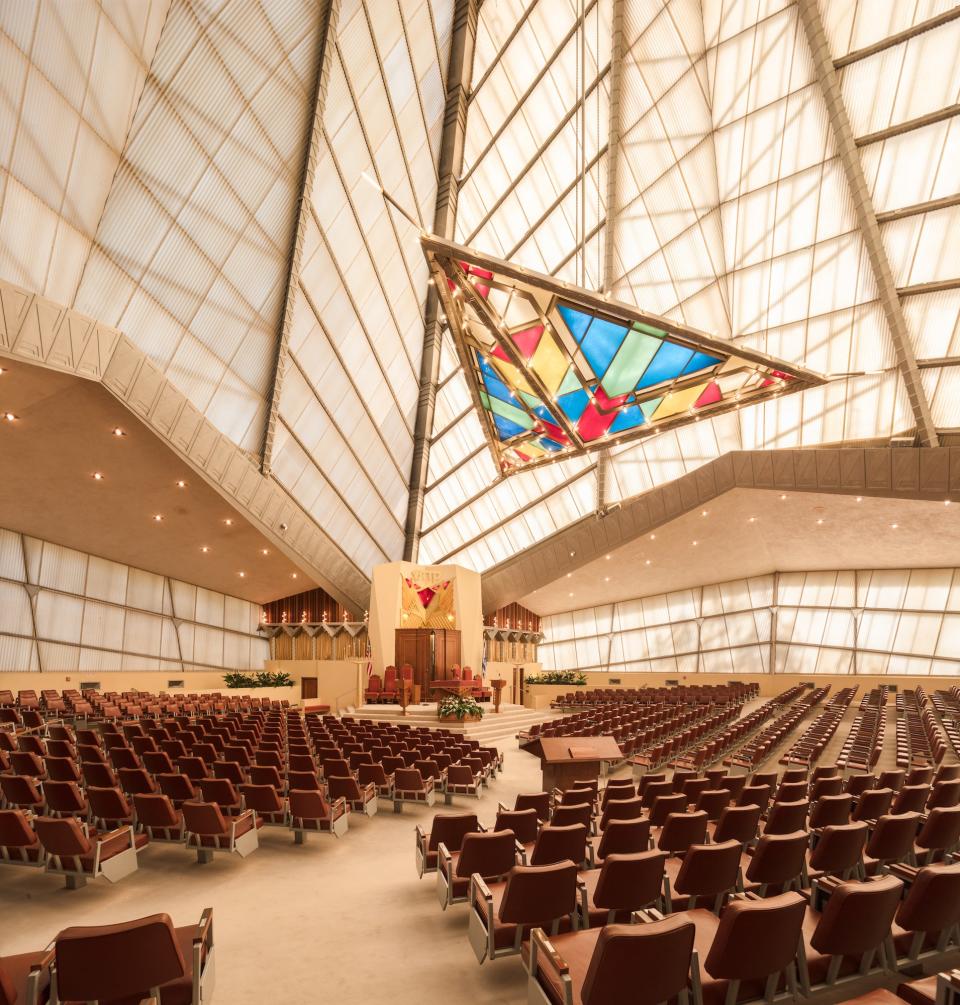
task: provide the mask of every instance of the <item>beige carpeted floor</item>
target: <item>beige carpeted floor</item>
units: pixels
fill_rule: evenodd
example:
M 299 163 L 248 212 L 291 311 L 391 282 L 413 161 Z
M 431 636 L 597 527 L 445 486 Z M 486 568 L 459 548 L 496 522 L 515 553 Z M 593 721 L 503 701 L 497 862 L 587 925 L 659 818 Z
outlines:
M 60 879 L 29 870 L 0 866 L 0 956 L 42 948 L 66 925 L 110 923 L 164 911 L 179 925 L 194 923 L 207 905 L 214 908 L 217 979 L 216 1002 L 232 1005 L 278 1001 L 336 1001 L 343 1004 L 379 1002 L 416 1005 L 453 1000 L 475 1004 L 525 1002 L 525 975 L 518 957 L 478 965 L 468 943 L 466 905 L 440 911 L 432 874 L 418 881 L 415 870 L 414 824 L 428 825 L 434 812 L 446 810 L 441 800 L 435 809 L 408 808 L 396 816 L 385 802 L 372 820 L 352 813 L 350 831 L 340 840 L 313 836 L 305 846 L 295 846 L 288 831 L 266 828 L 261 831 L 261 847 L 246 860 L 220 855 L 212 865 L 197 866 L 194 853 L 178 847 L 151 845 L 141 853 L 139 871 L 114 886 L 101 879 L 78 891 L 66 891 Z M 539 761 L 518 749 L 515 740 L 504 743 L 506 770 L 478 800 L 457 796 L 455 809 L 476 808 L 482 823 L 493 824 L 499 799 L 511 805 L 517 792 L 540 790 Z M 821 763 L 836 755 L 856 710 L 851 708 Z M 893 705 L 881 767 L 894 766 Z

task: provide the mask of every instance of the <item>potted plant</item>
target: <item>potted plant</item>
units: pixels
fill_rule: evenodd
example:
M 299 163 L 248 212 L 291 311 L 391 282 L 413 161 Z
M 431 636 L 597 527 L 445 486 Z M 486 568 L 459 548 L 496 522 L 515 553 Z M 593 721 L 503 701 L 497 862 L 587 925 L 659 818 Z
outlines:
M 587 684 L 587 676 L 585 672 L 570 670 L 563 670 L 559 671 L 548 671 L 526 678 L 526 684 L 540 684 L 582 686 Z
M 456 718 L 461 723 L 481 720 L 484 713 L 483 707 L 472 697 L 461 695 L 448 695 L 438 703 L 438 719 Z
M 224 682 L 229 689 L 244 689 L 286 687 L 293 687 L 294 681 L 287 672 L 273 672 L 265 671 L 252 674 L 237 672 L 232 672 L 224 675 Z

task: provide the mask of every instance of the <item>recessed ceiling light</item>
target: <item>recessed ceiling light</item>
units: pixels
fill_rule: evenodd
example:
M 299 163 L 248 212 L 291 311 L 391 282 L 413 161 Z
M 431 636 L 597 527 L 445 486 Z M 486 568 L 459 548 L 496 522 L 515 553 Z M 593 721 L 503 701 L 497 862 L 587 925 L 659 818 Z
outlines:
M 651 560 L 647 559 L 645 563 L 648 567 L 651 563 Z
M 856 502 L 859 503 L 860 503 L 863 501 L 863 497 L 861 496 L 857 496 L 856 498 Z
M 1 375 L 5 372 L 6 372 L 4 368 L 2 367 L 0 367 L 0 375 Z
M 574 595 L 571 591 L 568 595 L 571 599 Z
M 126 435 L 126 432 L 120 427 L 114 427 L 111 432 L 116 437 L 122 437 Z
M 181 489 L 185 489 L 187 485 L 186 481 L 181 479 L 176 482 L 176 486 Z
M 6 421 L 12 422 L 17 420 L 18 416 L 11 412 L 5 412 L 3 416 Z
M 780 499 L 782 500 L 786 500 L 787 499 L 787 495 L 785 493 L 780 495 Z
M 291 574 L 291 578 L 293 579 L 297 579 L 298 578 L 298 574 L 295 572 Z
M 696 546 L 698 545 L 698 541 L 697 540 L 693 540 L 692 542 L 692 546 Z
M 702 510 L 700 515 L 703 517 L 705 517 L 708 515 L 708 511 L 706 510 Z
M 569 555 L 571 558 L 575 556 L 576 552 L 575 551 L 571 551 L 570 550 Z
M 655 533 L 651 533 L 650 536 L 650 540 L 654 540 L 656 539 L 656 535 Z
M 566 578 L 570 578 L 572 577 L 572 573 L 567 573 L 566 576 Z
M 154 522 L 162 522 L 163 518 L 163 514 L 154 514 L 152 518 Z
M 239 574 L 238 572 L 239 577 L 244 578 L 246 575 L 245 571 L 239 571 Z
M 748 518 L 748 522 L 752 523 L 756 522 L 756 516 L 752 516 Z
M 226 526 L 232 526 L 233 522 L 233 518 L 227 518 L 223 520 Z
M 201 546 L 200 549 L 202 553 L 209 553 L 210 550 L 209 546 Z
M 605 582 L 609 582 L 610 581 L 610 577 L 608 576 L 609 577 L 605 577 Z
M 890 525 L 891 527 L 891 529 L 897 529 L 899 525 L 897 524 L 899 523 L 894 523 Z
M 948 506 L 951 504 L 951 500 L 949 499 L 944 500 L 944 506 Z
M 823 518 L 818 518 L 816 522 L 818 526 L 819 525 L 823 525 L 824 521 Z
M 100 481 L 104 479 L 103 473 L 98 471 L 92 474 L 92 478 L 97 481 Z
M 610 560 L 612 556 L 609 554 L 608 553 L 605 557 L 606 560 Z
M 269 555 L 269 550 L 265 548 L 261 550 L 261 554 L 265 556 Z

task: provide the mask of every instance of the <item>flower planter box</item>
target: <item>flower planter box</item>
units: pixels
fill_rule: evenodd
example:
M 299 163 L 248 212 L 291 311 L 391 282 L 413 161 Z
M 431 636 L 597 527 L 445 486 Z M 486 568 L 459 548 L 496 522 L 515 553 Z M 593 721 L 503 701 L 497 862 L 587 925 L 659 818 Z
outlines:
M 473 722 L 481 722 L 483 717 L 476 715 L 470 716 L 470 715 L 460 718 L 453 716 L 446 716 L 442 717 L 438 715 L 438 720 L 442 723 L 446 723 L 461 724 Z

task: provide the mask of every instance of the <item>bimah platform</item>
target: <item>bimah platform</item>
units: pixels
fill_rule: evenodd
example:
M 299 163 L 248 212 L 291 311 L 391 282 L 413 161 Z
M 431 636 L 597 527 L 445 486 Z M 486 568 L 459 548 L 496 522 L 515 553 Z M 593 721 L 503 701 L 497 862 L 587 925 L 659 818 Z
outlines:
M 624 756 L 613 736 L 594 737 L 545 737 L 541 739 L 542 754 L 541 759 L 544 791 L 550 791 L 554 788 L 563 789 L 569 788 L 577 781 L 599 779 L 601 762 L 621 761 Z

